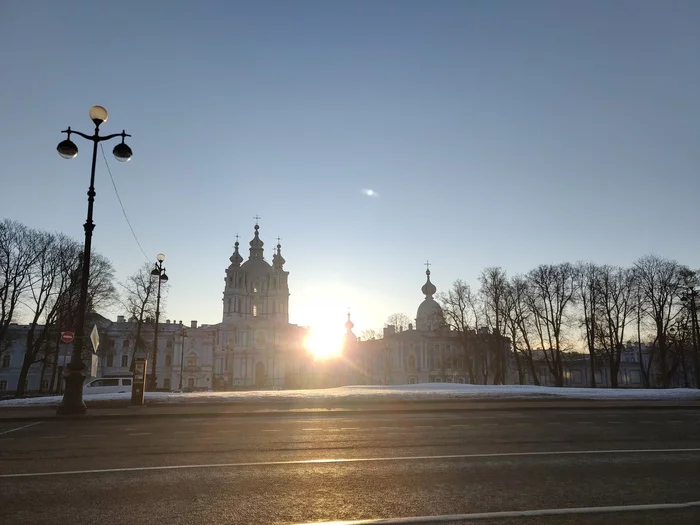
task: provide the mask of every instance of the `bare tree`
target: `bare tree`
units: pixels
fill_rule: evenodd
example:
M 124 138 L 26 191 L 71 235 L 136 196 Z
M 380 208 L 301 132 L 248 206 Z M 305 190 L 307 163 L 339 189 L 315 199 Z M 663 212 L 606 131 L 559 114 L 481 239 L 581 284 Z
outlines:
M 156 303 L 156 296 L 153 286 L 153 280 L 151 274 L 152 264 L 146 263 L 136 272 L 129 276 L 123 286 L 122 302 L 125 308 L 129 321 L 133 323 L 134 329 L 134 344 L 131 349 L 130 362 L 130 370 L 134 370 L 134 363 L 137 352 L 146 353 L 150 350 L 148 346 L 150 339 L 145 338 L 144 329 L 148 319 L 155 319 Z
M 511 340 L 518 370 L 520 384 L 524 384 L 525 380 L 524 366 L 528 367 L 536 386 L 540 384 L 531 342 L 532 316 L 531 312 L 527 306 L 527 300 L 529 289 L 527 280 L 521 276 L 515 276 L 508 282 L 504 303 L 505 325 Z M 521 362 L 524 357 L 525 363 Z
M 564 380 L 564 371 L 562 357 L 562 353 L 564 349 L 563 332 L 567 309 L 574 303 L 574 270 L 569 262 L 556 265 L 541 265 L 528 273 L 528 280 L 531 291 L 528 300 L 528 305 L 533 315 L 534 325 L 541 344 L 548 367 L 554 378 L 555 386 L 563 386 Z
M 597 369 L 596 355 L 597 311 L 597 307 L 599 300 L 598 296 L 600 291 L 599 282 L 600 267 L 593 263 L 580 262 L 574 266 L 575 277 L 576 299 L 579 304 L 580 322 L 584 329 L 587 348 L 589 353 L 590 373 L 590 387 L 596 388 L 595 374 Z
M 479 292 L 482 306 L 487 325 L 495 335 L 488 340 L 490 347 L 487 351 L 487 362 L 489 354 L 492 358 L 492 369 L 494 373 L 494 384 L 505 384 L 506 379 L 508 362 L 507 355 L 501 347 L 502 341 L 500 337 L 504 331 L 505 323 L 505 317 L 506 297 L 508 289 L 508 279 L 505 271 L 499 267 L 490 267 L 483 270 L 479 279 L 481 285 Z
M 363 341 L 371 340 L 382 339 L 382 332 L 378 330 L 372 329 L 366 329 L 361 332 L 360 339 Z
M 392 313 L 387 319 L 385 323 L 385 327 L 390 326 L 394 326 L 397 332 L 406 331 L 411 323 L 411 319 L 406 314 L 402 313 Z
M 469 375 L 470 383 L 474 384 L 476 380 L 475 365 L 478 357 L 475 351 L 472 334 L 476 329 L 481 318 L 479 305 L 477 297 L 468 284 L 461 280 L 456 280 L 449 291 L 438 296 L 438 300 L 442 309 L 443 321 L 450 329 L 456 333 L 464 355 L 464 372 Z
M 596 339 L 600 344 L 609 366 L 611 386 L 617 388 L 622 353 L 624 349 L 626 328 L 631 321 L 636 308 L 635 299 L 635 293 L 634 272 L 629 269 L 607 266 L 599 267 L 597 282 L 597 299 L 596 308 L 597 316 L 600 322 L 594 326 L 596 333 Z
M 0 224 L 0 355 L 9 348 L 11 343 L 9 331 L 10 324 L 15 322 L 22 299 L 29 290 L 31 281 L 31 269 L 35 261 L 38 252 L 35 245 L 39 233 L 17 222 L 5 218 Z
M 641 299 L 645 306 L 645 311 L 654 328 L 654 340 L 652 345 L 657 355 L 660 384 L 664 388 L 668 387 L 670 378 L 668 348 L 667 342 L 669 330 L 679 311 L 677 302 L 679 290 L 681 286 L 679 278 L 681 267 L 675 260 L 664 259 L 654 255 L 647 255 L 637 260 L 634 265 L 635 276 L 638 281 Z
M 36 252 L 34 263 L 31 267 L 29 285 L 24 305 L 29 313 L 28 331 L 26 339 L 25 352 L 18 380 L 17 397 L 25 394 L 25 383 L 31 366 L 35 363 L 47 360 L 52 355 L 55 359 L 53 365 L 55 370 L 56 350 L 56 341 L 60 330 L 69 326 L 74 329 L 74 324 L 78 316 L 77 308 L 80 286 L 82 257 L 81 246 L 64 235 L 37 231 L 34 245 Z M 94 311 L 95 307 L 105 307 L 113 301 L 115 290 L 113 284 L 114 271 L 109 261 L 98 254 L 93 254 L 91 262 L 91 273 L 88 285 L 88 311 Z

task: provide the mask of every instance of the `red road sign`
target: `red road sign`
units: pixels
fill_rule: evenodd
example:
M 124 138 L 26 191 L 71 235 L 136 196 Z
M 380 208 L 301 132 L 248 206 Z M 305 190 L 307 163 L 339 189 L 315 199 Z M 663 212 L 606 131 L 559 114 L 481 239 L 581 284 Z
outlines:
M 66 344 L 70 343 L 73 341 L 74 337 L 74 333 L 70 331 L 63 331 L 65 332 L 61 332 L 61 341 Z

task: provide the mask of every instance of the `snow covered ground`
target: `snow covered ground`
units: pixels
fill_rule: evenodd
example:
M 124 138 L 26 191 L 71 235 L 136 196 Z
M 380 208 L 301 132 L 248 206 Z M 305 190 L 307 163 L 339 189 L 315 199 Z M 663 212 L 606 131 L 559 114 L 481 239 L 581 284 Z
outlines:
M 519 400 L 532 399 L 627 400 L 653 400 L 657 401 L 700 400 L 700 390 L 694 389 L 610 389 L 564 388 L 512 385 L 502 386 L 486 385 L 441 384 L 427 384 L 384 386 L 352 386 L 327 389 L 224 392 L 170 393 L 162 392 L 146 393 L 146 402 L 150 404 L 213 403 L 280 403 L 338 401 L 363 401 L 370 402 L 419 400 L 424 401 L 434 400 L 479 399 Z M 0 401 L 0 407 L 43 406 L 55 406 L 61 401 L 61 396 L 48 396 Z M 102 401 L 128 401 L 131 394 L 93 394 L 84 396 L 86 403 Z

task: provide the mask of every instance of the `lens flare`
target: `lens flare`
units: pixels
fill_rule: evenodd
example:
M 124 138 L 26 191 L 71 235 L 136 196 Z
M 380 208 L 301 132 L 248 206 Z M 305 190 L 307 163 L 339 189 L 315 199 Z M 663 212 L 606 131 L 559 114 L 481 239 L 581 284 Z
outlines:
M 304 343 L 307 350 L 311 352 L 316 359 L 327 359 L 337 357 L 341 352 L 342 335 L 335 330 L 331 330 L 318 327 L 312 327 Z

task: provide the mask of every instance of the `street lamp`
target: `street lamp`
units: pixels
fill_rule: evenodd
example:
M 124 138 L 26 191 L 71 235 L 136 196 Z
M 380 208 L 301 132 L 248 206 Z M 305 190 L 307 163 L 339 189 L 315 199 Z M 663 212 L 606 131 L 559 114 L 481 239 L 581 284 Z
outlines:
M 82 396 L 82 387 L 85 377 L 84 372 L 83 350 L 85 343 L 85 321 L 88 298 L 88 283 L 90 271 L 91 244 L 92 234 L 95 225 L 92 221 L 94 200 L 96 194 L 94 186 L 97 149 L 99 143 L 117 137 L 122 137 L 121 143 L 114 147 L 113 152 L 116 159 L 122 162 L 130 160 L 132 156 L 131 148 L 125 144 L 125 138 L 132 136 L 124 132 L 103 136 L 99 136 L 99 128 L 101 124 L 107 121 L 108 115 L 106 109 L 101 106 L 93 106 L 89 112 L 89 116 L 95 125 L 94 135 L 89 135 L 73 130 L 69 127 L 61 133 L 67 133 L 67 138 L 58 144 L 57 149 L 60 156 L 66 159 L 71 159 L 76 157 L 78 153 L 78 147 L 71 139 L 71 133 L 75 134 L 93 142 L 93 150 L 90 183 L 88 194 L 88 205 L 87 218 L 84 224 L 85 237 L 82 255 L 82 274 L 80 284 L 77 325 L 75 329 L 74 343 L 70 363 L 66 366 L 65 379 L 65 392 L 57 410 L 58 415 L 83 414 L 87 411 Z
M 691 326 L 693 350 L 693 362 L 695 382 L 695 387 L 700 389 L 700 361 L 698 335 L 697 303 L 696 302 L 697 298 L 700 293 L 694 286 L 690 285 L 686 287 L 686 288 L 680 298 L 682 302 L 689 306 L 691 317 Z
M 157 260 L 151 273 L 152 277 L 156 278 L 157 282 L 157 297 L 155 319 L 155 328 L 153 348 L 153 354 L 151 366 L 150 391 L 155 391 L 157 387 L 156 369 L 157 359 L 158 338 L 159 318 L 160 313 L 159 309 L 161 296 L 161 283 L 169 281 L 162 263 L 165 261 L 165 255 L 160 252 L 157 256 Z
M 179 386 L 179 391 L 182 392 L 183 384 L 182 385 L 183 376 L 184 354 L 185 346 L 185 342 L 186 332 L 184 327 L 182 326 L 180 336 L 181 334 L 181 354 L 180 363 Z

